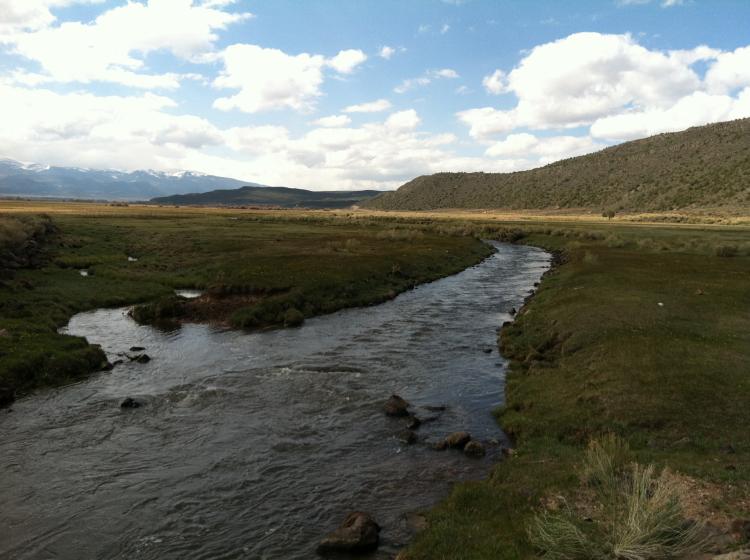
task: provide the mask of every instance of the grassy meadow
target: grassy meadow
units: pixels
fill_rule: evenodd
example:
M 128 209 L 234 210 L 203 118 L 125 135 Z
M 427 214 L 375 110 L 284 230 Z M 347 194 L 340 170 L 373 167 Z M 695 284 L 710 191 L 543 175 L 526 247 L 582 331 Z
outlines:
M 150 319 L 199 311 L 173 308 L 174 288 L 199 288 L 247 304 L 220 319 L 230 325 L 254 327 L 290 323 L 285 313 L 292 307 L 304 316 L 380 301 L 415 284 L 457 271 L 487 255 L 480 237 L 532 244 L 554 252 L 557 263 L 512 323 L 502 329 L 498 342 L 510 363 L 505 407 L 495 412 L 501 426 L 516 440 L 515 453 L 494 467 L 487 481 L 458 484 L 450 496 L 427 514 L 428 526 L 398 558 L 415 560 L 522 559 L 538 557 L 543 551 L 530 542 L 528 530 L 539 516 L 565 509 L 579 518 L 582 533 L 605 520 L 582 476 L 590 440 L 614 435 L 628 447 L 630 459 L 667 470 L 685 515 L 714 527 L 710 546 L 722 550 L 740 547 L 748 535 L 730 535 L 731 521 L 750 512 L 750 228 L 747 218 L 691 215 L 616 216 L 612 221 L 592 214 L 429 213 L 252 211 L 9 203 L 2 220 L 48 212 L 56 228 L 32 263 L 5 276 L 0 291 L 0 384 L 15 383 L 20 392 L 98 367 L 99 354 L 82 340 L 55 333 L 76 310 L 156 301 L 143 309 Z M 78 269 L 93 271 L 93 275 L 82 279 Z
M 510 458 L 495 466 L 487 481 L 457 485 L 449 498 L 427 515 L 431 524 L 399 558 L 406 559 L 532 559 L 542 552 L 531 545 L 527 532 L 535 515 L 571 508 L 578 515 L 581 530 L 602 520 L 603 510 L 590 503 L 590 490 L 580 477 L 588 444 L 592 439 L 615 433 L 629 445 L 634 460 L 671 471 L 686 516 L 711 525 L 708 548 L 724 550 L 740 547 L 748 535 L 730 535 L 732 519 L 746 518 L 750 507 L 750 359 L 750 235 L 746 228 L 680 227 L 615 223 L 568 223 L 564 227 L 516 226 L 517 240 L 557 252 L 559 264 L 545 276 L 536 293 L 511 324 L 502 330 L 499 340 L 502 353 L 512 361 L 507 375 L 506 406 L 496 412 L 499 423 L 515 440 L 518 447 Z M 474 223 L 488 234 L 496 226 Z M 610 558 L 594 554 L 580 558 Z
M 457 272 L 489 255 L 489 248 L 474 238 L 413 230 L 381 223 L 354 223 L 333 219 L 325 213 L 312 214 L 212 211 L 150 207 L 120 207 L 91 204 L 9 202 L 0 207 L 0 255 L 5 255 L 0 286 L 0 385 L 20 395 L 39 386 L 63 384 L 107 365 L 102 351 L 81 339 L 56 333 L 74 313 L 90 309 L 148 303 L 135 314 L 144 320 L 201 320 L 239 328 L 262 328 L 300 323 L 305 317 L 383 301 L 417 284 Z M 189 305 L 173 295 L 175 288 L 208 290 L 209 296 Z M 33 240 L 40 223 L 45 231 Z

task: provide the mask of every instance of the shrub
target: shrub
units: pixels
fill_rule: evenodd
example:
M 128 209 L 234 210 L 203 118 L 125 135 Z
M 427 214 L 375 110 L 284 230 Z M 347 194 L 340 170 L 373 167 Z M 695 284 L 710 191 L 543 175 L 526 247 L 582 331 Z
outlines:
M 544 557 L 555 560 L 601 560 L 610 559 L 637 560 L 679 558 L 701 550 L 705 543 L 702 525 L 685 519 L 680 502 L 680 492 L 676 480 L 666 469 L 657 474 L 654 465 L 643 466 L 636 463 L 629 463 L 630 451 L 625 441 L 615 436 L 611 435 L 591 443 L 586 453 L 582 471 L 584 484 L 593 488 L 597 518 L 587 524 L 566 502 L 559 511 L 552 512 L 546 511 L 534 517 L 528 528 L 528 534 L 532 544 L 544 553 Z
M 720 257 L 733 257 L 737 256 L 739 252 L 737 247 L 732 245 L 723 245 L 725 246 L 720 246 L 715 249 L 715 254 Z
M 284 314 L 284 326 L 290 327 L 295 326 L 301 325 L 304 321 L 304 315 L 298 309 L 294 308 L 289 308 Z

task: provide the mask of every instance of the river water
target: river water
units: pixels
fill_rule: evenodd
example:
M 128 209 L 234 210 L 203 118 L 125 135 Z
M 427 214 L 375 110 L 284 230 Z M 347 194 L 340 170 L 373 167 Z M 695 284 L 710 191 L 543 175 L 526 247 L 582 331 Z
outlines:
M 429 507 L 447 495 L 454 481 L 485 477 L 493 461 L 501 460 L 498 446 L 483 459 L 471 459 L 456 451 L 434 451 L 429 445 L 453 430 L 468 430 L 477 440 L 504 440 L 490 413 L 503 399 L 504 360 L 497 354 L 496 330 L 522 302 L 549 265 L 550 255 L 536 248 L 496 243 L 497 252 L 480 264 L 451 277 L 423 285 L 379 306 L 348 310 L 309 320 L 300 328 L 251 333 L 224 331 L 203 325 L 186 325 L 173 333 L 135 324 L 121 308 L 77 314 L 65 330 L 101 345 L 112 360 L 132 346 L 144 346 L 152 361 L 145 364 L 130 362 L 76 384 L 42 392 L 14 403 L 12 412 L 0 411 L 0 558 L 25 559 L 314 559 L 316 542 L 353 510 L 369 511 L 383 527 L 381 547 L 372 558 L 390 558 L 410 537 L 409 513 Z M 392 392 L 410 400 L 418 417 L 436 417 L 418 429 L 419 442 L 408 446 L 395 439 L 404 421 L 384 416 L 381 405 Z M 140 409 L 121 409 L 119 403 L 128 395 L 145 403 Z M 446 405 L 445 412 L 430 412 L 425 406 Z

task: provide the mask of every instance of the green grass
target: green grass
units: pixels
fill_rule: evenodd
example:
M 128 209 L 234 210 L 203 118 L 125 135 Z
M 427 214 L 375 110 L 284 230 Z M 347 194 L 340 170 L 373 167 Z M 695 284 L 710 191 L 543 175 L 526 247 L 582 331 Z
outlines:
M 232 301 L 230 316 L 217 318 L 237 327 L 253 328 L 299 324 L 306 317 L 347 307 L 374 304 L 419 284 L 462 270 L 491 253 L 486 245 L 473 238 L 407 231 L 395 232 L 392 225 L 377 223 L 354 223 L 322 217 L 282 218 L 248 213 L 232 215 L 224 212 L 122 209 L 98 213 L 81 210 L 69 215 L 60 211 L 53 216 L 58 231 L 49 235 L 43 245 L 26 246 L 30 234 L 7 235 L 17 254 L 22 246 L 35 255 L 36 264 L 5 268 L 0 290 L 0 386 L 11 387 L 19 395 L 41 386 L 65 383 L 100 368 L 106 360 L 102 352 L 82 339 L 56 333 L 78 311 L 168 299 L 176 288 L 208 289 L 224 297 L 233 294 L 256 294 L 248 300 Z M 2 215 L 0 222 L 14 231 L 40 218 Z M 87 269 L 91 276 L 81 277 L 78 269 Z M 213 307 L 201 320 L 212 320 Z M 137 262 L 128 262 L 128 256 L 137 257 Z
M 562 252 L 566 261 L 545 276 L 535 296 L 501 336 L 501 351 L 512 360 L 507 377 L 506 406 L 497 413 L 500 424 L 517 440 L 517 454 L 496 466 L 488 480 L 457 485 L 450 497 L 429 514 L 430 525 L 401 556 L 410 559 L 517 559 L 537 556 L 526 535 L 530 521 L 552 495 L 574 499 L 579 485 L 579 471 L 589 439 L 609 432 L 627 440 L 638 462 L 668 467 L 708 489 L 708 501 L 701 515 L 724 519 L 746 515 L 750 497 L 750 350 L 750 257 L 717 255 L 716 246 L 747 243 L 748 231 L 604 226 L 594 231 L 587 227 L 552 230 L 539 227 L 527 228 L 526 242 Z M 729 444 L 737 453 L 727 453 Z

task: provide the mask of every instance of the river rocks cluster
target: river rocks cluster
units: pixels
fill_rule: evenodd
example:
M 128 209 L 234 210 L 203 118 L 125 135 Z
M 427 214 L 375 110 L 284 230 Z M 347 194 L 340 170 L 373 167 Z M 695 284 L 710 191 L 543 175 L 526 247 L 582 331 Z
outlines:
M 416 431 L 424 422 L 435 420 L 438 416 L 431 416 L 422 420 L 410 411 L 410 403 L 398 395 L 392 394 L 383 405 L 383 411 L 387 416 L 406 419 L 405 427 L 397 432 L 395 436 L 398 441 L 407 445 L 417 443 L 418 439 Z M 466 431 L 455 431 L 432 445 L 433 449 L 437 450 L 454 449 L 462 451 L 467 457 L 478 458 L 485 457 L 487 450 L 486 444 L 472 438 L 471 434 Z M 440 413 L 446 410 L 445 405 L 439 406 L 427 406 L 421 407 L 428 411 Z
M 376 549 L 379 543 L 379 535 L 381 528 L 369 514 L 364 512 L 353 512 L 348 515 L 340 526 L 320 541 L 317 548 L 318 554 L 335 553 L 365 553 Z

